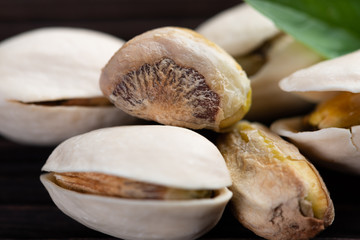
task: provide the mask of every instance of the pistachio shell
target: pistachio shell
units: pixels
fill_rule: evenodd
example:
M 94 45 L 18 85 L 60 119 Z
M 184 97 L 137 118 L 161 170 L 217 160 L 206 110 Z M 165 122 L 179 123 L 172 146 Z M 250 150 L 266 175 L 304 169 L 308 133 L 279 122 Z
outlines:
M 103 33 L 89 30 L 73 28 L 63 28 L 46 28 L 33 30 L 10 38 L 0 43 L 0 73 L 1 77 L 0 86 L 0 133 L 9 138 L 24 143 L 45 145 L 49 144 L 56 144 L 71 136 L 97 128 L 115 125 L 124 123 L 123 119 L 131 119 L 123 113 L 109 106 L 103 107 L 81 107 L 77 106 L 65 107 L 58 107 L 42 106 L 41 102 L 71 99 L 81 99 L 103 97 L 98 84 L 101 68 L 112 54 L 123 44 L 122 40 Z
M 315 131 L 304 131 L 302 125 L 302 117 L 297 117 L 295 118 L 284 119 L 274 122 L 271 126 L 271 130 L 272 130 L 280 135 L 288 138 L 292 141 L 307 155 L 313 160 L 322 165 L 338 170 L 360 174 L 360 126 L 354 126 L 349 129 L 341 128 L 328 128 Z
M 325 61 L 304 69 L 298 71 L 280 81 L 279 85 L 282 90 L 295 93 L 315 102 L 323 101 L 335 95 L 340 91 L 346 91 L 356 93 L 360 92 L 360 71 L 359 67 L 360 59 L 360 50 L 340 57 Z
M 233 56 L 242 55 L 250 52 L 269 39 L 273 37 L 280 32 L 274 24 L 274 23 L 247 4 L 240 4 L 236 6 L 221 12 L 203 23 L 196 28 L 196 31 L 203 35 L 210 40 L 216 43 Z
M 303 112 L 311 107 L 311 104 L 300 97 L 291 93 L 285 92 L 279 88 L 278 83 L 281 79 L 298 70 L 312 65 L 322 60 L 320 56 L 288 35 L 284 35 L 277 38 L 274 43 L 270 48 L 268 52 L 267 61 L 259 71 L 255 75 L 250 76 L 251 84 L 253 91 L 253 102 L 250 110 L 246 117 L 249 119 L 258 119 L 262 120 L 264 117 L 273 118 L 286 115 L 288 116 Z
M 250 56 L 255 49 L 255 55 L 253 55 L 262 58 L 261 66 L 256 67 L 258 70 L 253 73 L 250 69 L 254 68 L 253 65 L 258 63 L 249 63 L 243 66 L 251 81 L 252 95 L 252 105 L 250 110 L 246 116 L 247 119 L 261 121 L 265 119 L 271 120 L 283 116 L 288 116 L 302 112 L 309 108 L 311 104 L 300 97 L 283 91 L 279 88 L 278 84 L 280 80 L 297 70 L 310 66 L 322 60 L 322 57 L 302 44 L 296 41 L 291 37 L 281 33 L 272 22 L 247 4 L 241 4 L 237 6 L 224 11 L 206 21 L 197 28 L 198 32 L 214 42 L 231 54 L 235 58 L 241 57 L 246 58 Z M 262 47 L 266 42 L 267 50 L 258 52 L 256 50 Z M 243 63 L 239 60 L 240 65 Z
M 169 187 L 178 187 L 185 190 L 198 189 L 214 189 L 215 195 L 210 198 L 179 200 L 144 200 L 119 198 L 81 193 L 60 187 L 56 182 L 52 173 L 42 174 L 41 180 L 55 203 L 64 213 L 83 224 L 91 228 L 116 237 L 128 239 L 195 239 L 211 229 L 219 220 L 232 193 L 225 187 L 231 185 L 231 180 L 223 158 L 215 145 L 200 135 L 188 129 L 168 126 L 154 125 L 156 126 L 126 126 L 95 130 L 91 132 L 71 138 L 59 145 L 50 156 L 42 170 L 53 172 L 95 172 L 128 178 L 146 183 L 151 183 Z
M 149 31 L 137 36 L 126 43 L 110 60 L 103 70 L 100 80 L 100 85 L 103 92 L 117 107 L 132 115 L 142 118 L 156 121 L 163 124 L 180 126 L 196 129 L 206 128 L 218 131 L 233 124 L 243 117 L 250 107 L 251 94 L 250 83 L 245 73 L 232 57 L 216 45 L 195 32 L 188 29 L 172 27 L 164 27 Z
M 187 189 L 217 189 L 231 185 L 231 179 L 221 154 L 214 144 L 199 134 L 187 129 L 176 127 L 156 125 L 148 126 L 126 126 L 101 129 L 70 138 L 58 146 L 49 157 L 42 170 L 50 172 L 98 172 L 166 186 Z
M 271 129 L 281 135 L 287 137 L 292 141 L 307 155 L 319 163 L 338 170 L 342 170 L 347 172 L 360 173 L 360 165 L 358 160 L 360 156 L 360 126 L 353 126 L 350 128 L 337 128 L 333 127 L 314 131 L 306 130 L 303 125 L 302 118 L 295 118 L 278 120 L 272 124 Z M 298 95 L 311 101 L 318 102 L 322 102 L 344 91 L 356 93 L 360 93 L 360 72 L 358 67 L 360 59 L 360 50 L 346 55 L 319 63 L 308 68 L 303 69 L 296 72 L 281 81 L 279 85 L 284 90 Z
M 72 136 L 87 132 L 91 130 L 118 124 L 133 124 L 137 121 L 132 117 L 112 107 L 87 107 L 73 106 L 69 107 L 63 106 L 44 106 L 24 104 L 19 102 L 13 102 L 9 101 L 0 106 L 0 133 L 16 142 L 27 144 L 48 145 L 55 145 Z
M 41 176 L 41 181 L 44 185 L 55 203 L 63 212 L 77 221 L 95 230 L 123 239 L 137 239 L 141 240 L 154 239 L 167 239 L 171 240 L 190 239 L 195 239 L 207 232 L 218 222 L 222 215 L 224 208 L 233 194 L 225 188 L 221 189 L 216 197 L 208 199 L 177 201 L 136 200 L 106 197 L 79 193 L 62 188 L 55 184 L 51 174 L 45 174 Z

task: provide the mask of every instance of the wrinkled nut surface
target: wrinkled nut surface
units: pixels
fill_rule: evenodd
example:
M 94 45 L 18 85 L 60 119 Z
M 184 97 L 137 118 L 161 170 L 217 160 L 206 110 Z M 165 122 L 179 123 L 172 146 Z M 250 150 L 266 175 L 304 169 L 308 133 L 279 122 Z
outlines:
M 231 179 L 223 158 L 216 146 L 202 136 L 188 129 L 176 127 L 156 125 L 157 126 L 130 126 L 116 127 L 97 130 L 81 135 L 70 138 L 58 146 L 49 157 L 42 170 L 48 172 L 41 176 L 41 180 L 55 203 L 63 212 L 79 222 L 91 228 L 118 238 L 131 239 L 195 239 L 213 228 L 221 217 L 225 207 L 233 194 L 225 187 L 231 185 Z
M 245 115 L 250 107 L 251 97 L 250 83 L 245 73 L 232 57 L 213 43 L 207 40 L 200 35 L 188 29 L 169 27 L 164 27 L 143 33 L 129 41 L 114 55 L 103 69 L 100 80 L 100 85 L 103 92 L 115 105 L 125 112 L 138 117 L 159 122 L 159 123 L 197 129 L 206 128 L 219 131 L 231 126 Z
M 276 27 L 272 21 L 264 16 L 247 4 L 239 4 L 239 5 L 224 11 L 206 21 L 196 28 L 196 31 L 217 44 L 234 57 L 242 67 L 249 77 L 251 81 L 252 94 L 252 106 L 246 118 L 252 120 L 262 121 L 266 119 L 272 120 L 281 117 L 302 113 L 310 108 L 311 104 L 296 95 L 285 92 L 279 88 L 278 83 L 281 79 L 289 75 L 295 71 L 310 66 L 324 59 L 302 44 L 296 41 L 291 37 L 282 33 Z
M 231 201 L 235 216 L 245 226 L 258 235 L 268 239 L 309 239 L 313 237 L 332 223 L 334 218 L 334 208 L 325 184 L 314 166 L 303 157 L 295 146 L 285 141 L 262 125 L 241 121 L 232 132 L 222 135 L 218 142 L 218 146 L 224 157 L 234 183 L 230 188 L 234 195 Z
M 315 110 L 310 114 L 306 117 L 305 121 L 311 126 L 316 129 L 321 129 L 333 127 L 344 128 L 349 128 L 356 125 L 360 125 L 360 93 L 355 93 L 345 92 L 339 94 L 332 98 L 319 104 Z
M 98 79 L 102 68 L 110 56 L 123 44 L 122 40 L 100 32 L 75 28 L 43 28 L 23 33 L 8 39 L 0 43 L 0 72 L 1 76 L 0 87 L 0 134 L 15 141 L 28 144 L 49 145 L 55 145 L 72 136 L 98 128 L 122 124 L 130 124 L 135 119 L 111 106 L 112 105 L 102 94 L 98 85 Z
M 360 75 L 358 69 L 360 61 L 360 50 L 331 60 L 325 61 L 296 72 L 280 81 L 280 86 L 283 90 L 292 93 L 319 104 L 315 110 L 304 118 L 303 116 L 295 118 L 283 119 L 276 121 L 271 125 L 271 129 L 280 135 L 287 137 L 293 142 L 308 156 L 315 160 L 320 164 L 338 170 L 359 174 L 360 172 L 360 163 L 358 160 L 360 156 L 360 138 L 359 111 Z

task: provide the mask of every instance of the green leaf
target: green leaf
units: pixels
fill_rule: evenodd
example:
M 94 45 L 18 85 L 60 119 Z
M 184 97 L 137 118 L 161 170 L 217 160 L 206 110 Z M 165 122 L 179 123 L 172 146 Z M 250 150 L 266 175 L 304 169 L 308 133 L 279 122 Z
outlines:
M 268 17 L 282 30 L 301 42 L 327 58 L 334 58 L 354 51 L 360 49 L 360 0 L 244 0 L 249 4 L 263 14 Z

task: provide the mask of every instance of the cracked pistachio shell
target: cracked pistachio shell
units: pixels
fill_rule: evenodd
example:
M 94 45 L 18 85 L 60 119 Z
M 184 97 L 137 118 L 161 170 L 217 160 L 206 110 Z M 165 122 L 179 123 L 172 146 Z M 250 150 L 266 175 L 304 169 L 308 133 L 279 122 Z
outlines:
M 245 118 L 253 120 L 273 119 L 282 116 L 289 116 L 297 113 L 302 112 L 310 107 L 310 103 L 297 96 L 283 91 L 279 88 L 278 83 L 281 79 L 289 75 L 295 71 L 312 65 L 324 59 L 302 44 L 296 41 L 291 37 L 285 34 L 281 34 L 272 21 L 262 15 L 250 6 L 246 4 L 241 4 L 222 12 L 200 25 L 196 30 L 198 32 L 217 44 L 225 50 L 235 58 L 250 56 L 254 50 L 259 49 L 264 44 L 268 45 L 263 57 L 264 62 L 257 72 L 253 73 L 249 73 L 247 67 L 239 62 L 247 73 L 251 81 L 252 94 L 252 106 Z
M 287 137 L 292 141 L 307 155 L 319 163 L 335 169 L 360 174 L 360 162 L 358 161 L 360 157 L 360 126 L 353 126 L 350 128 L 337 128 L 335 127 L 312 131 L 308 130 L 304 130 L 302 116 L 296 118 L 282 119 L 277 121 L 272 124 L 271 129 L 280 135 Z M 284 90 L 301 96 L 309 100 L 316 102 L 322 102 L 344 91 L 356 93 L 360 93 L 360 72 L 359 68 L 360 58 L 360 50 L 331 60 L 325 61 L 305 69 L 296 72 L 280 82 L 280 87 Z
M 271 129 L 280 135 L 288 138 L 296 145 L 312 160 L 317 162 L 317 163 L 336 170 L 340 170 L 353 173 L 360 174 L 360 126 L 354 126 L 348 129 L 342 128 L 328 128 L 311 131 L 303 131 L 303 117 L 296 117 L 294 118 L 283 119 L 275 121 L 271 126 Z
M 68 106 L 56 105 L 56 101 L 79 99 L 88 99 L 103 98 L 98 84 L 101 68 L 112 54 L 123 44 L 122 40 L 103 33 L 83 29 L 58 27 L 60 28 L 42 28 L 23 33 L 8 39 L 0 43 L 0 134 L 15 141 L 28 144 L 49 145 L 57 144 L 69 137 L 97 128 L 125 123 L 129 123 L 134 119 L 110 106 Z M 43 103 L 55 102 L 50 106 Z
M 234 194 L 231 203 L 235 217 L 246 227 L 261 237 L 277 240 L 308 239 L 312 238 L 332 223 L 334 218 L 334 207 L 326 187 L 320 175 L 311 163 L 307 161 L 305 157 L 301 155 L 295 146 L 285 141 L 263 125 L 242 121 L 229 133 L 223 134 L 219 139 L 217 144 L 224 157 L 234 183 L 229 188 Z
M 328 128 L 312 131 L 308 130 L 304 130 L 302 117 L 297 118 L 283 119 L 275 122 L 271 125 L 272 130 L 283 136 L 287 137 L 292 141 L 305 153 L 311 157 L 320 164 L 336 169 L 359 174 L 360 172 L 360 164 L 358 160 L 360 156 L 360 126 L 353 126 L 350 128 Z M 313 102 L 322 102 L 342 92 L 347 92 L 360 93 L 360 73 L 358 66 L 360 59 L 360 50 L 352 53 L 330 60 L 325 61 L 305 69 L 296 72 L 280 82 L 280 87 L 284 90 L 301 96 Z
M 115 105 L 125 112 L 135 116 L 168 125 L 172 125 L 197 129 L 206 128 L 219 131 L 231 126 L 243 117 L 250 107 L 251 95 L 250 82 L 245 73 L 232 57 L 216 45 L 192 30 L 174 27 L 164 27 L 149 31 L 137 36 L 126 43 L 114 55 L 103 69 L 100 81 L 100 85 L 103 92 Z
M 42 170 L 49 172 L 95 172 L 128 178 L 144 182 L 185 189 L 207 189 L 216 190 L 217 194 L 213 198 L 186 200 L 140 200 L 110 197 L 80 193 L 62 188 L 55 183 L 51 173 L 46 173 L 41 176 L 41 180 L 55 203 L 64 213 L 83 224 L 91 228 L 116 237 L 128 239 L 193 239 L 198 237 L 211 229 L 219 220 L 227 203 L 233 194 L 225 187 L 231 185 L 231 180 L 223 158 L 216 146 L 202 136 L 188 129 L 176 127 L 156 125 L 157 126 L 126 126 L 101 129 L 68 139 L 57 147 L 49 157 Z

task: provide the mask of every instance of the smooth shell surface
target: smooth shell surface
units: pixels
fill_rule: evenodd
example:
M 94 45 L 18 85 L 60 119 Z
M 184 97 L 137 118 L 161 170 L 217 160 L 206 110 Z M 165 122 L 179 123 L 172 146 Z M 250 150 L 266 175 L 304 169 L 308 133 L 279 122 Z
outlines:
M 13 140 L 24 143 L 45 145 L 50 144 L 57 144 L 67 138 L 97 128 L 127 123 L 134 120 L 122 112 L 108 106 L 87 107 L 83 106 L 42 106 L 41 102 L 71 99 L 82 99 L 98 97 L 102 97 L 98 82 L 101 68 L 116 50 L 124 44 L 122 40 L 106 34 L 89 30 L 73 28 L 59 28 L 38 29 L 18 35 L 1 42 L 0 47 L 0 72 L 1 76 L 0 87 L 0 133 Z
M 138 117 L 153 120 L 165 124 L 192 128 L 196 129 L 205 128 L 220 130 L 223 124 L 227 126 L 237 121 L 247 112 L 250 106 L 250 82 L 245 73 L 232 57 L 216 45 L 195 32 L 188 29 L 172 27 L 164 27 L 149 31 L 137 36 L 129 41 L 115 54 L 104 68 L 100 80 L 100 85 L 103 92 L 116 106 L 128 113 Z M 230 118 L 230 123 L 223 123 Z
M 340 91 L 346 91 L 356 93 L 360 92 L 360 71 L 359 67 L 360 61 L 360 50 L 340 57 L 325 61 L 319 63 L 310 67 L 297 71 L 289 76 L 280 81 L 280 88 L 285 91 L 295 93 L 315 102 L 319 102 L 327 99 L 333 96 Z
M 116 51 L 123 45 L 124 41 L 106 34 L 90 30 L 75 28 L 60 28 L 44 28 L 26 32 L 3 41 L 0 45 L 0 73 L 2 74 L 0 91 L 2 99 L 22 101 L 23 102 L 34 102 L 76 98 L 84 98 L 101 96 L 101 92 L 98 85 L 98 81 L 102 67 L 112 55 Z
M 297 70 L 313 65 L 323 60 L 320 56 L 288 35 L 283 35 L 274 40 L 274 44 L 270 48 L 267 54 L 267 61 L 257 73 L 250 77 L 253 96 L 252 106 L 246 117 L 249 119 L 258 119 L 262 120 L 264 117 L 271 118 L 277 118 L 280 116 L 288 116 L 303 112 L 312 106 L 309 102 L 294 94 L 283 91 L 278 84 L 281 79 L 291 74 Z
M 151 239 L 195 239 L 207 232 L 218 222 L 222 215 L 224 208 L 233 194 L 225 188 L 219 190 L 216 197 L 208 199 L 178 201 L 134 200 L 99 196 L 79 193 L 62 188 L 55 184 L 51 174 L 45 174 L 41 176 L 41 181 L 45 186 L 54 202 L 64 213 L 88 227 L 119 238 L 144 240 Z
M 96 130 L 67 140 L 58 146 L 49 157 L 42 170 L 50 172 L 98 172 L 166 186 L 187 189 L 219 189 L 231 185 L 231 179 L 221 154 L 214 144 L 199 134 L 183 128 L 157 125 L 149 126 L 123 126 Z
M 302 117 L 297 117 L 295 118 L 284 119 L 274 122 L 271 126 L 271 130 L 272 130 L 280 135 L 288 138 L 293 142 L 311 159 L 322 165 L 338 170 L 360 174 L 360 126 L 354 126 L 349 129 L 341 128 L 329 128 L 313 131 L 302 131 Z
M 243 55 L 252 51 L 267 40 L 280 32 L 274 24 L 274 23 L 247 4 L 240 4 L 214 16 L 196 28 L 195 30 L 220 46 L 226 51 L 233 56 Z

